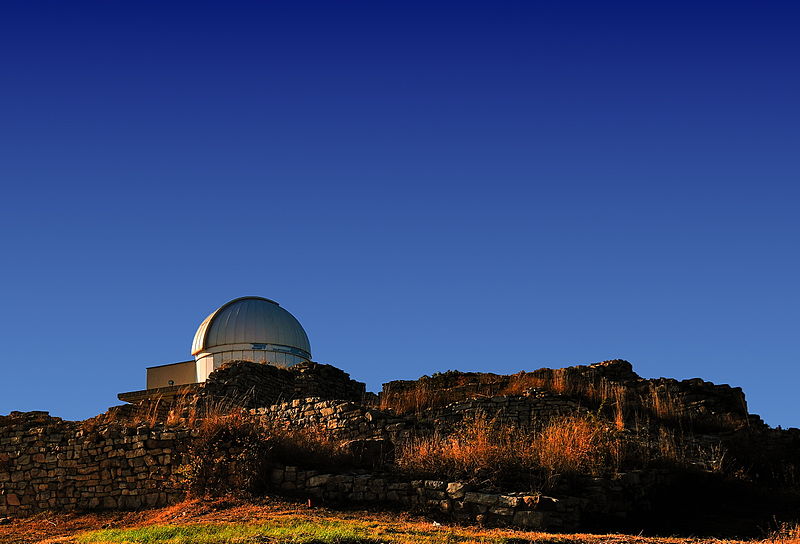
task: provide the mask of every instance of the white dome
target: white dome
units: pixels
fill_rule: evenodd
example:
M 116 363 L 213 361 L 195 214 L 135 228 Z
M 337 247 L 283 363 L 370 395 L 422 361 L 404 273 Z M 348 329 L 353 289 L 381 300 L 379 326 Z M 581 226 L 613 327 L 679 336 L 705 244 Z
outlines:
M 286 367 L 311 360 L 310 342 L 303 328 L 294 316 L 271 300 L 259 297 L 243 297 L 228 302 L 210 315 L 202 322 L 195 335 L 192 347 L 192 354 L 195 358 L 197 382 L 204 382 L 209 375 L 225 363 L 237 360 L 249 361 L 282 367 Z
M 302 351 L 305 357 L 310 359 L 311 353 L 310 344 L 306 333 L 296 318 L 274 301 L 265 298 L 252 296 L 235 299 L 227 303 L 208 316 L 200 325 L 195 335 L 192 347 L 192 356 L 229 345 L 252 344 L 256 346 L 275 345 Z

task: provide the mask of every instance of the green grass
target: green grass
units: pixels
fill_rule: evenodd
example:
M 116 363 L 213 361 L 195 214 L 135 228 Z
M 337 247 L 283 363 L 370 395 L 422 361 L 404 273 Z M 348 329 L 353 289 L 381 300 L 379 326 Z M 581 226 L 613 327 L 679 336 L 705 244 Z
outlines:
M 228 523 L 169 525 L 156 525 L 130 529 L 111 529 L 88 532 L 76 537 L 76 542 L 84 544 L 224 544 L 381 544 L 465 544 L 469 543 L 506 544 L 530 541 L 523 540 L 465 534 L 460 531 L 428 530 L 395 527 L 391 525 L 351 520 L 313 520 L 291 517 L 284 517 L 266 522 L 248 523 Z
M 236 523 L 216 524 L 164 525 L 157 525 L 131 529 L 114 529 L 95 531 L 81 535 L 76 540 L 81 543 L 160 544 L 241 544 L 274 542 L 279 543 L 306 544 L 343 544 L 378 543 L 370 538 L 362 528 L 345 523 L 321 521 L 315 522 L 297 519 L 288 519 L 274 522 L 247 524 Z

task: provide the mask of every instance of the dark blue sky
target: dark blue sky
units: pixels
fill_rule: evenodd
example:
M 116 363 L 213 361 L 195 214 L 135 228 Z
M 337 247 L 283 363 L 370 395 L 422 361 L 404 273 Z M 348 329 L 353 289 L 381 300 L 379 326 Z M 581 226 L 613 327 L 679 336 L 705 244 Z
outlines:
M 797 3 L 425 2 L 40 2 L 27 0 L 0 5 L 0 271 L 1 411 L 42 409 L 67 418 L 86 418 L 116 403 L 116 392 L 144 388 L 144 366 L 187 359 L 194 330 L 206 315 L 230 298 L 252 294 L 274 298 L 299 318 L 309 333 L 316 360 L 336 364 L 376 390 L 382 382 L 450 369 L 510 372 L 625 357 L 642 376 L 696 377 L 742 386 L 752 409 L 773 425 L 800 426 L 795 394 L 800 376 L 800 251 L 798 11 Z

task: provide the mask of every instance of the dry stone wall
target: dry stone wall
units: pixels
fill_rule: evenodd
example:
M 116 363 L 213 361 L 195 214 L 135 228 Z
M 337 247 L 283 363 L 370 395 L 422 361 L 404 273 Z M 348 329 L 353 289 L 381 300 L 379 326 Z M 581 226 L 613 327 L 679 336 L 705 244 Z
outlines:
M 132 509 L 161 506 L 183 500 L 187 487 L 181 468 L 191 433 L 185 429 L 169 429 L 162 426 L 103 424 L 95 427 L 51 417 L 45 412 L 16 413 L 0 418 L 0 516 L 24 516 L 47 510 L 80 511 L 95 509 Z M 333 503 L 390 504 L 457 520 L 469 520 L 501 525 L 515 525 L 532 528 L 569 529 L 579 526 L 583 517 L 593 513 L 613 515 L 628 511 L 637 498 L 657 482 L 657 473 L 628 474 L 613 482 L 597 480 L 592 500 L 570 496 L 555 498 L 529 492 L 502 493 L 485 491 L 461 482 L 404 479 L 398 475 L 385 472 L 371 473 L 364 470 L 339 473 L 328 473 L 275 464 L 269 476 L 273 489 L 279 493 L 306 498 L 310 497 Z M 278 405 L 274 411 L 260 409 L 260 416 L 274 422 L 275 417 L 289 418 L 312 411 L 315 415 L 295 420 L 297 424 L 311 424 L 317 416 L 343 426 L 331 428 L 349 437 L 372 437 L 391 432 L 392 424 L 407 428 L 409 421 L 388 418 L 369 410 L 351 403 L 328 401 L 313 398 Z
M 29 515 L 46 510 L 78 511 L 99 508 L 139 508 L 165 505 L 183 499 L 187 487 L 182 466 L 192 436 L 184 420 L 181 427 L 134 423 L 133 410 L 121 410 L 84 422 L 66 422 L 42 412 L 18 413 L 0 417 L 0 517 Z M 579 398 L 556 394 L 546 388 L 531 388 L 517 395 L 487 394 L 485 389 L 462 400 L 407 416 L 379 410 L 365 392 L 364 386 L 333 366 L 308 363 L 287 369 L 236 361 L 223 366 L 194 391 L 190 406 L 245 406 L 262 424 L 325 428 L 332 436 L 381 459 L 373 470 L 385 470 L 381 463 L 389 459 L 392 449 L 414 435 L 449 431 L 463 420 L 484 415 L 500 424 L 533 429 L 558 416 L 587 410 Z M 572 487 L 554 488 L 555 499 L 531 492 L 505 493 L 471 487 L 461 482 L 410 480 L 397 474 L 364 471 L 329 473 L 276 464 L 270 478 L 275 491 L 334 502 L 382 502 L 465 520 L 534 528 L 573 529 L 593 516 L 621 518 L 626 513 L 646 508 L 647 493 L 669 479 L 665 472 L 637 470 L 613 479 L 590 479 Z M 749 419 L 741 390 L 697 380 L 643 380 L 622 360 L 584 367 L 536 371 L 545 382 L 622 383 L 633 399 L 657 391 L 687 413 Z M 787 451 L 800 456 L 800 431 L 765 430 L 755 426 L 747 428 L 775 458 L 788 459 Z M 437 377 L 437 387 L 450 380 L 464 392 L 481 384 L 467 383 L 460 372 Z M 720 434 L 695 436 L 699 448 L 719 443 Z M 412 387 L 411 382 L 393 382 L 395 390 Z M 130 423 L 109 422 L 130 412 Z
M 729 428 L 741 428 L 754 424 L 764 426 L 759 417 L 748 414 L 746 400 L 741 388 L 708 382 L 698 378 L 680 381 L 668 378 L 645 379 L 634 372 L 631 364 L 623 360 L 612 360 L 590 365 L 581 365 L 558 369 L 545 368 L 513 375 L 451 371 L 423 377 L 418 380 L 401 380 L 384 383 L 380 396 L 388 398 L 410 394 L 419 389 L 446 394 L 451 399 L 487 398 L 501 396 L 515 384 L 526 381 L 541 384 L 536 386 L 540 392 L 558 391 L 557 397 L 568 399 L 591 406 L 604 394 L 618 395 L 628 412 L 649 413 L 659 420 L 666 417 L 681 418 L 712 427 L 722 425 Z
M 161 506 L 183 498 L 184 494 L 177 471 L 188 433 L 141 425 L 133 427 L 106 425 L 92 430 L 83 428 L 80 423 L 64 421 L 50 416 L 45 412 L 12 413 L 8 416 L 0 416 L 0 516 L 28 515 L 45 510 L 73 511 L 100 508 L 132 508 Z
M 309 362 L 305 362 L 285 368 L 245 361 L 233 361 L 224 365 L 212 373 L 209 378 L 199 389 L 197 395 L 200 402 L 227 402 L 249 408 L 268 406 L 280 402 L 299 398 L 314 397 L 362 402 L 366 394 L 365 384 L 351 379 L 348 374 L 330 365 Z
M 417 425 L 416 419 L 412 416 L 399 417 L 392 414 L 369 408 L 363 405 L 347 401 L 327 400 L 319 398 L 295 399 L 295 400 L 253 410 L 253 414 L 258 415 L 263 422 L 281 424 L 291 427 L 311 427 L 327 429 L 336 439 L 345 440 L 374 439 L 387 439 L 397 443 L 408 437 Z
M 446 431 L 456 424 L 468 419 L 484 416 L 498 424 L 512 426 L 523 429 L 537 428 L 547 423 L 552 418 L 569 414 L 588 413 L 587 409 L 575 401 L 540 389 L 530 389 L 523 395 L 508 395 L 468 399 L 451 403 L 441 408 L 435 408 L 424 411 L 420 417 L 422 421 L 429 422 L 439 430 Z
M 437 514 L 443 517 L 459 521 L 474 521 L 501 526 L 513 525 L 533 529 L 574 530 L 591 518 L 603 517 L 609 525 L 613 521 L 621 524 L 630 513 L 649 508 L 645 497 L 655 487 L 669 484 L 671 480 L 669 473 L 663 470 L 637 471 L 619 475 L 613 480 L 594 478 L 583 487 L 588 490 L 585 495 L 552 497 L 532 492 L 499 493 L 482 490 L 463 482 L 455 481 L 416 480 L 404 481 L 389 473 L 370 473 L 363 471 L 333 474 L 291 466 L 276 466 L 272 471 L 270 480 L 273 487 L 281 492 L 305 498 L 313 497 L 326 501 L 342 503 L 391 504 L 418 511 Z
M 499 425 L 512 425 L 519 428 L 530 428 L 546 423 L 550 418 L 565 414 L 587 412 L 577 402 L 543 391 L 532 391 L 527 395 L 471 399 L 428 410 L 419 415 L 407 415 L 399 416 L 389 411 L 383 411 L 354 402 L 314 398 L 298 399 L 252 410 L 264 423 L 276 423 L 291 427 L 309 427 L 325 429 L 339 440 L 384 439 L 397 446 L 412 435 L 436 432 L 449 432 L 456 425 L 464 420 L 482 416 L 489 418 Z

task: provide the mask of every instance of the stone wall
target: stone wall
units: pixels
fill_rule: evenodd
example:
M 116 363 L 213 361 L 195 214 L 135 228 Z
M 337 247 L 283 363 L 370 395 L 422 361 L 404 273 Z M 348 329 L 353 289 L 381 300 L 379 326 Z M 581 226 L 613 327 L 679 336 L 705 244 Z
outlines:
M 428 480 L 401 480 L 389 473 L 372 473 L 361 471 L 333 474 L 291 466 L 276 466 L 272 471 L 270 481 L 275 490 L 291 495 L 304 498 L 312 497 L 323 501 L 352 504 L 395 504 L 407 509 L 434 514 L 458 521 L 473 521 L 500 526 L 518 526 L 532 529 L 573 530 L 585 525 L 592 519 L 603 518 L 607 525 L 623 523 L 629 514 L 650 509 L 646 497 L 653 488 L 669 484 L 671 480 L 669 473 L 663 470 L 637 471 L 619 475 L 614 479 L 591 478 L 581 486 L 587 492 L 579 496 L 552 497 L 532 492 L 517 492 L 503 493 L 484 491 L 465 483 Z
M 309 362 L 305 362 L 285 368 L 243 361 L 233 361 L 224 365 L 212 373 L 197 393 L 198 399 L 209 401 L 222 400 L 248 408 L 268 406 L 280 402 L 299 398 L 314 397 L 362 402 L 366 394 L 366 384 L 350 379 L 348 374 L 330 365 Z
M 425 410 L 419 415 L 420 420 L 434 425 L 438 430 L 446 432 L 463 420 L 483 416 L 493 420 L 498 424 L 512 426 L 523 429 L 531 429 L 540 427 L 555 417 L 571 414 L 587 414 L 587 409 L 574 400 L 539 389 L 530 389 L 522 395 L 507 395 L 473 398 L 451 403 L 443 407 Z
M 384 399 L 400 396 L 422 389 L 430 396 L 438 395 L 450 402 L 467 399 L 503 396 L 520 384 L 530 383 L 535 390 L 550 392 L 563 399 L 570 399 L 586 407 L 598 407 L 604 397 L 612 402 L 620 399 L 627 414 L 648 415 L 660 420 L 675 418 L 710 427 L 742 428 L 754 424 L 764 425 L 759 418 L 748 414 L 746 400 L 741 388 L 708 382 L 698 378 L 680 381 L 668 378 L 644 379 L 634 372 L 631 364 L 623 360 L 613 360 L 589 365 L 581 365 L 557 369 L 542 368 L 531 372 L 522 372 L 512 375 L 450 371 L 423 377 L 417 380 L 401 380 L 384 383 L 380 396 Z
M 415 433 L 448 432 L 456 425 L 466 419 L 484 416 L 501 425 L 511 425 L 521 428 L 530 428 L 545 423 L 552 417 L 573 413 L 586 413 L 585 409 L 575 402 L 545 391 L 531 391 L 528 395 L 470 399 L 453 403 L 443 407 L 428 410 L 419 415 L 397 415 L 390 411 L 383 411 L 354 402 L 316 398 L 297 399 L 251 410 L 253 414 L 259 416 L 263 422 L 278 423 L 291 427 L 311 427 L 327 429 L 335 438 L 342 440 L 385 439 L 396 445 Z
M 246 407 L 263 424 L 323 428 L 352 448 L 381 461 L 356 465 L 385 471 L 393 449 L 411 436 L 448 432 L 464 420 L 483 415 L 502 425 L 531 430 L 560 415 L 598 411 L 566 386 L 573 384 L 584 386 L 616 384 L 624 388 L 626 402 L 641 402 L 657 393 L 681 415 L 759 422 L 747 413 L 742 390 L 698 380 L 641 379 L 624 360 L 558 370 L 543 369 L 532 373 L 545 387 L 528 388 L 512 394 L 499 394 L 513 381 L 511 376 L 451 373 L 430 378 L 432 387 L 450 386 L 465 398 L 405 415 L 377 408 L 380 404 L 366 393 L 364 384 L 350 379 L 346 373 L 328 365 L 305 363 L 286 369 L 241 361 L 226 364 L 184 397 L 185 407 Z M 100 508 L 133 508 L 161 506 L 183 499 L 186 489 L 182 466 L 191 436 L 188 424 L 204 414 L 194 411 L 192 417 L 170 418 L 175 427 L 139 423 L 142 413 L 150 414 L 149 421 L 162 420 L 166 410 L 155 402 L 150 413 L 130 406 L 84 422 L 68 422 L 37 411 L 0 416 L 0 517 L 28 515 L 50 509 L 73 511 Z M 275 466 L 271 478 L 276 491 L 334 502 L 383 502 L 461 519 L 553 529 L 577 527 L 593 516 L 621 518 L 625 513 L 647 508 L 646 494 L 668 477 L 660 471 L 633 471 L 614 479 L 583 479 L 578 485 L 554 488 L 555 499 L 532 493 L 503 493 L 473 488 L 459 482 L 408 480 L 397 474 L 360 471 L 328 474 L 296 467 Z M 764 466 L 772 469 L 774 458 L 800 465 L 800 430 L 769 429 L 760 422 L 730 434 L 752 433 L 751 442 L 766 454 Z M 686 437 L 700 449 L 718 446 L 723 433 L 714 432 Z M 391 382 L 384 391 L 411 391 L 417 382 Z
M 299 399 L 251 410 L 263 423 L 284 425 L 290 427 L 309 427 L 326 429 L 336 439 L 346 441 L 370 439 L 388 439 L 395 445 L 410 436 L 413 430 L 418 429 L 418 421 L 412 416 L 398 416 L 349 401 L 329 400 L 318 398 Z
M 50 416 L 45 412 L 12 413 L 8 416 L 0 416 L 0 516 L 27 515 L 50 509 L 69 511 L 103 508 L 131 508 L 161 506 L 183 498 L 184 493 L 176 474 L 188 432 L 142 426 L 105 425 L 94 429 L 83 427 L 80 423 L 64 421 Z
M 94 509 L 131 509 L 162 506 L 183 500 L 187 487 L 181 468 L 191 433 L 185 429 L 170 429 L 159 426 L 81 423 L 64 421 L 42 412 L 14 413 L 0 418 L 0 516 L 25 516 L 48 510 L 83 511 Z M 371 473 L 364 470 L 339 473 L 326 473 L 289 466 L 275 465 L 269 478 L 277 493 L 306 498 L 310 497 L 332 503 L 392 504 L 453 519 L 533 528 L 570 529 L 579 526 L 585 516 L 597 513 L 612 515 L 631 510 L 633 504 L 657 479 L 657 473 L 631 473 L 613 481 L 598 479 L 586 489 L 595 490 L 586 497 L 564 496 L 555 498 L 529 492 L 502 493 L 485 491 L 461 482 L 411 480 L 386 472 Z M 408 429 L 410 421 L 390 417 L 349 403 L 312 399 L 276 405 L 275 410 L 258 410 L 262 418 L 273 420 L 280 418 L 298 425 L 317 423 L 317 412 L 329 422 L 338 422 L 331 428 L 343 437 L 392 436 L 395 430 Z M 305 412 L 314 412 L 304 418 L 292 419 Z

